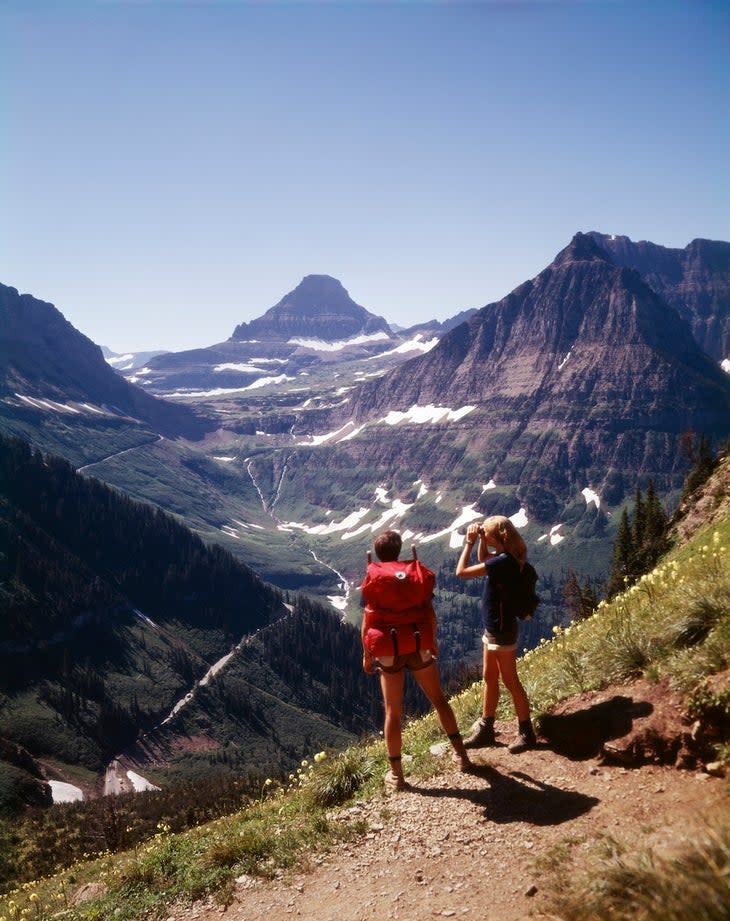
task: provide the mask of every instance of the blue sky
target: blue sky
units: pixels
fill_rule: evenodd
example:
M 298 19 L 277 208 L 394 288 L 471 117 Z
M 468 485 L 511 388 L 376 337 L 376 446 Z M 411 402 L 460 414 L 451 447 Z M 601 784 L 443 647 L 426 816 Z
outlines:
M 116 351 L 205 346 L 228 338 L 236 324 L 260 315 L 310 272 L 337 276 L 355 301 L 392 322 L 407 325 L 496 301 L 543 269 L 578 231 L 596 230 L 681 248 L 697 237 L 730 240 L 730 2 L 614 0 L 519 2 L 312 2 L 0 0 L 0 101 L 3 113 L 0 152 L 0 281 L 55 304 L 78 330 Z

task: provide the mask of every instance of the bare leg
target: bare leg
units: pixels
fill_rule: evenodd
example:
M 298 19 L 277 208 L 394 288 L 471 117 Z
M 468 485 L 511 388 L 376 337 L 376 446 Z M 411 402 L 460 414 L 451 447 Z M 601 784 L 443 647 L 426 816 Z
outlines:
M 485 644 L 484 649 L 484 662 L 483 675 L 484 679 L 483 700 L 483 719 L 495 718 L 500 695 L 500 688 L 499 684 L 500 668 L 497 650 L 490 650 Z
M 385 743 L 390 763 L 391 770 L 396 777 L 403 779 L 402 765 L 400 760 L 402 743 L 401 721 L 402 717 L 402 703 L 404 683 L 404 672 L 388 673 L 381 671 L 380 679 L 385 711 L 384 732 Z
M 465 748 L 452 707 L 443 692 L 437 667 L 435 661 L 426 668 L 413 671 L 413 676 L 426 695 L 436 711 L 441 724 L 448 737 L 454 751 L 454 761 L 462 771 L 468 771 L 472 766 Z
M 441 688 L 439 675 L 435 661 L 428 667 L 412 672 L 413 676 L 428 698 L 437 713 L 440 722 L 446 734 L 450 736 L 458 732 L 458 725 L 451 706 Z
M 494 650 L 499 673 L 512 698 L 518 720 L 522 722 L 530 719 L 530 707 L 529 700 L 517 672 L 516 652 L 513 648 L 509 650 Z

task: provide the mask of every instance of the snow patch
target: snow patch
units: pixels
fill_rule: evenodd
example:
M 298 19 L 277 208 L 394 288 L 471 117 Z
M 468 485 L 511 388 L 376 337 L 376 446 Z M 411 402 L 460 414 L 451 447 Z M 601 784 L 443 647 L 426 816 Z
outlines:
M 585 487 L 581 492 L 585 499 L 587 505 L 593 502 L 596 508 L 600 508 L 600 498 L 597 493 L 588 487 Z
M 298 522 L 287 522 L 279 525 L 279 530 L 288 530 L 292 529 L 303 530 L 305 533 L 319 535 L 326 535 L 342 531 L 347 531 L 356 525 L 369 513 L 370 509 L 362 507 L 351 513 L 339 522 L 331 522 L 327 524 L 313 525 L 309 526 Z
M 198 391 L 186 388 L 181 389 L 173 392 L 167 392 L 160 395 L 170 399 L 179 398 L 204 398 L 231 395 L 261 388 L 266 386 L 279 384 L 296 379 L 283 374 L 275 376 L 267 376 L 260 378 L 248 385 L 239 387 L 227 388 L 216 388 L 206 391 Z
M 132 784 L 135 792 L 141 792 L 153 790 L 159 790 L 161 789 L 134 771 L 128 770 L 127 772 L 127 776 Z
M 551 546 L 555 546 L 565 539 L 564 535 L 557 532 L 564 526 L 560 523 L 552 527 L 550 531 L 546 534 L 541 535 L 538 539 L 538 543 L 549 539 Z
M 120 355 L 108 358 L 105 359 L 109 365 L 113 367 L 117 370 L 129 370 L 132 366 L 134 362 L 134 355 L 130 353 L 131 354 Z
M 226 396 L 240 393 L 249 388 L 243 387 L 234 387 L 232 388 L 216 388 L 206 391 L 190 389 L 186 388 L 170 392 L 164 392 L 159 395 L 167 399 L 184 398 L 208 398 Z
M 433 423 L 444 421 L 458 421 L 477 407 L 473 405 L 465 406 L 455 410 L 447 407 L 437 407 L 431 403 L 425 406 L 414 405 L 404 412 L 400 411 L 390 411 L 381 421 L 389 425 L 396 425 L 404 421 L 411 422 L 416 424 Z
M 418 351 L 424 354 L 432 349 L 438 343 L 439 339 L 435 337 L 429 340 L 424 340 L 422 334 L 416 334 L 416 336 L 404 342 L 395 348 L 382 352 L 377 355 L 371 356 L 366 360 L 370 361 L 394 354 L 401 354 Z
M 108 415 L 103 410 L 97 407 L 92 404 L 86 403 L 81 403 L 80 406 L 90 412 L 102 415 Z
M 265 370 L 254 365 L 245 363 L 222 363 L 213 367 L 213 372 L 232 371 L 237 371 L 247 373 L 266 374 Z
M 47 782 L 51 788 L 52 800 L 54 804 L 84 801 L 85 798 L 82 790 L 77 786 L 64 782 L 52 780 Z
M 330 342 L 325 340 L 319 339 L 293 338 L 288 340 L 288 344 L 302 347 L 321 352 L 331 352 L 340 351 L 350 346 L 364 344 L 390 338 L 387 333 L 382 332 L 372 334 L 357 336 L 349 339 Z
M 296 379 L 295 378 L 282 374 L 282 375 L 263 377 L 243 388 L 245 390 L 257 389 L 263 387 L 273 384 L 279 384 Z
M 724 359 L 721 363 L 721 367 L 723 371 L 730 374 L 730 358 L 728 359 Z
M 516 528 L 522 528 L 527 526 L 529 522 L 527 516 L 526 509 L 523 507 L 521 507 L 518 512 L 511 516 L 508 516 Z
M 37 409 L 41 409 L 56 412 L 63 412 L 75 414 L 81 414 L 80 410 L 67 404 L 61 404 L 49 399 L 36 398 L 16 393 L 15 396 L 19 399 Z
M 334 442 L 353 437 L 361 431 L 362 427 L 357 428 L 354 423 L 350 420 L 337 430 L 332 431 L 321 435 L 313 435 L 307 436 L 309 440 L 296 443 L 299 446 L 308 446 L 324 444 L 330 441 Z
M 562 369 L 562 368 L 567 362 L 571 356 L 572 354 L 572 348 L 558 365 L 558 369 Z
M 266 373 L 265 371 L 249 363 L 225 362 L 214 366 L 213 371 L 218 372 L 228 370 L 257 373 Z M 287 364 L 287 359 L 258 356 L 252 360 L 258 364 Z
M 496 483 L 495 485 L 494 479 L 490 479 L 490 481 L 486 484 L 482 486 L 482 493 L 489 490 L 497 488 L 496 487 Z
M 137 609 L 133 609 L 133 613 L 139 618 L 149 625 L 156 629 L 159 629 L 158 625 L 151 619 L 146 615 Z
M 130 375 L 127 379 L 132 383 L 137 383 L 139 378 L 153 373 L 151 369 L 146 366 L 142 368 L 135 371 L 134 375 Z
M 474 509 L 474 503 L 462 508 L 461 512 L 450 525 L 440 531 L 422 538 L 422 543 L 428 543 L 446 535 L 450 535 L 450 545 L 456 531 L 464 525 L 469 523 L 481 517 L 481 513 Z M 459 536 L 458 543 L 462 544 L 463 538 Z
M 449 549 L 453 550 L 458 549 L 462 547 L 463 541 L 462 537 L 457 531 L 453 531 L 450 535 L 449 542 Z

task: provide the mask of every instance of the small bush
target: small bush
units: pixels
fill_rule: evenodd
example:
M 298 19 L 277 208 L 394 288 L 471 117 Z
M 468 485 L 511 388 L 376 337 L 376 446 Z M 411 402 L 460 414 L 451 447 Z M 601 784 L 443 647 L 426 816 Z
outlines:
M 314 805 L 324 807 L 341 804 L 354 795 L 373 774 L 375 769 L 375 760 L 365 749 L 350 748 L 334 759 L 320 763 L 319 768 L 307 781 L 307 796 Z

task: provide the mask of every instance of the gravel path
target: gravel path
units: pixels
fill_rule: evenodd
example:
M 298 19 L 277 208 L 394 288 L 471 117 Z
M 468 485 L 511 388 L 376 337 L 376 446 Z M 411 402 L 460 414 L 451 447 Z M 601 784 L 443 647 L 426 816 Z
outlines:
M 708 816 L 729 815 L 725 780 L 699 772 L 681 771 L 671 766 L 607 767 L 593 760 L 570 760 L 545 746 L 513 756 L 504 745 L 473 753 L 478 765 L 474 774 L 455 773 L 448 754 L 434 756 L 443 772 L 402 792 L 355 804 L 339 814 L 338 821 L 366 820 L 370 831 L 353 843 L 341 844 L 325 855 L 315 856 L 306 870 L 268 882 L 240 877 L 232 904 L 225 909 L 208 903 L 171 911 L 167 921 L 211 921 L 222 916 L 233 921 L 287 921 L 295 917 L 323 921 L 361 921 L 379 919 L 463 918 L 484 921 L 518 921 L 529 918 L 551 918 L 545 858 L 567 846 L 578 873 L 600 839 L 616 839 L 632 848 L 652 847 L 657 854 L 675 848 L 703 827 Z M 512 739 L 512 725 L 498 726 L 506 743 Z

